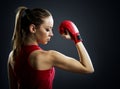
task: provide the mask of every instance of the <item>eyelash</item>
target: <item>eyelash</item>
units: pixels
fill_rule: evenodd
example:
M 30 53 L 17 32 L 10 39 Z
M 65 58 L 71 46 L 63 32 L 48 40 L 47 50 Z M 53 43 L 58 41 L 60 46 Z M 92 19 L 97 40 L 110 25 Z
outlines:
M 46 29 L 47 32 L 51 30 L 47 29 Z

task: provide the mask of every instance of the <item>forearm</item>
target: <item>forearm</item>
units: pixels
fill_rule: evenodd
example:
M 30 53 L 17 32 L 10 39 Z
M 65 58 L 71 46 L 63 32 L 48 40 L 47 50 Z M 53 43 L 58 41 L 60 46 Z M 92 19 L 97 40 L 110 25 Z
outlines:
M 60 24 L 59 29 L 60 34 L 62 34 L 64 38 L 65 37 L 67 39 L 72 39 L 76 45 L 80 59 L 80 67 L 79 65 L 80 70 L 81 70 L 87 73 L 93 72 L 94 70 L 93 66 L 87 51 L 84 46 L 82 42 L 82 39 L 80 35 L 79 31 L 76 26 L 72 21 L 68 20 L 65 20 Z M 75 64 L 77 64 L 76 62 Z
M 87 51 L 82 42 L 78 42 L 76 45 L 77 50 L 79 55 L 80 61 L 80 62 L 84 67 L 86 70 L 86 71 L 91 72 L 95 71 L 94 70 L 90 57 Z

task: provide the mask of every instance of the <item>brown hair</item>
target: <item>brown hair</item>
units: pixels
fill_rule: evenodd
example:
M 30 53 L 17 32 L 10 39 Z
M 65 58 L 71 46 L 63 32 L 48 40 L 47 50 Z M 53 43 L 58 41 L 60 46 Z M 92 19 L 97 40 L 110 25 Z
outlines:
M 21 49 L 21 47 L 24 43 L 25 38 L 29 33 L 29 26 L 30 24 L 34 24 L 36 27 L 42 24 L 43 22 L 43 20 L 42 19 L 47 17 L 51 15 L 51 14 L 48 10 L 44 9 L 38 8 L 31 9 L 31 10 L 26 7 L 22 6 L 18 7 L 16 15 L 15 22 L 14 31 L 12 39 L 12 46 L 14 57 L 17 55 L 18 55 L 18 54 Z

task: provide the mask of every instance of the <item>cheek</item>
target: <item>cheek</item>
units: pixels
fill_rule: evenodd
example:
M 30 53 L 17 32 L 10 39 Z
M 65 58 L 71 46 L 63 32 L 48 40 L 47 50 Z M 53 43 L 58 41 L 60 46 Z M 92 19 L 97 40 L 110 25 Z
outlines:
M 37 39 L 38 41 L 42 41 L 46 40 L 46 39 L 48 35 L 46 32 L 39 32 L 37 35 Z
M 40 36 L 43 40 L 44 39 L 49 35 L 45 32 L 43 33 L 41 33 Z

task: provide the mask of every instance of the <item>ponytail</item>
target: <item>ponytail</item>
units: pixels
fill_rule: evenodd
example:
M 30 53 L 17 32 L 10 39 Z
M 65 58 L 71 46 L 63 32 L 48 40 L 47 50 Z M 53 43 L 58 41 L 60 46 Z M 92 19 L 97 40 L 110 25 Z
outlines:
M 14 55 L 18 55 L 18 54 L 21 49 L 21 47 L 23 43 L 23 37 L 24 39 L 23 34 L 23 33 L 21 29 L 21 19 L 24 13 L 27 8 L 26 7 L 22 7 L 22 6 L 18 8 L 17 11 L 15 21 L 14 31 L 12 39 L 12 45 L 13 53 Z

